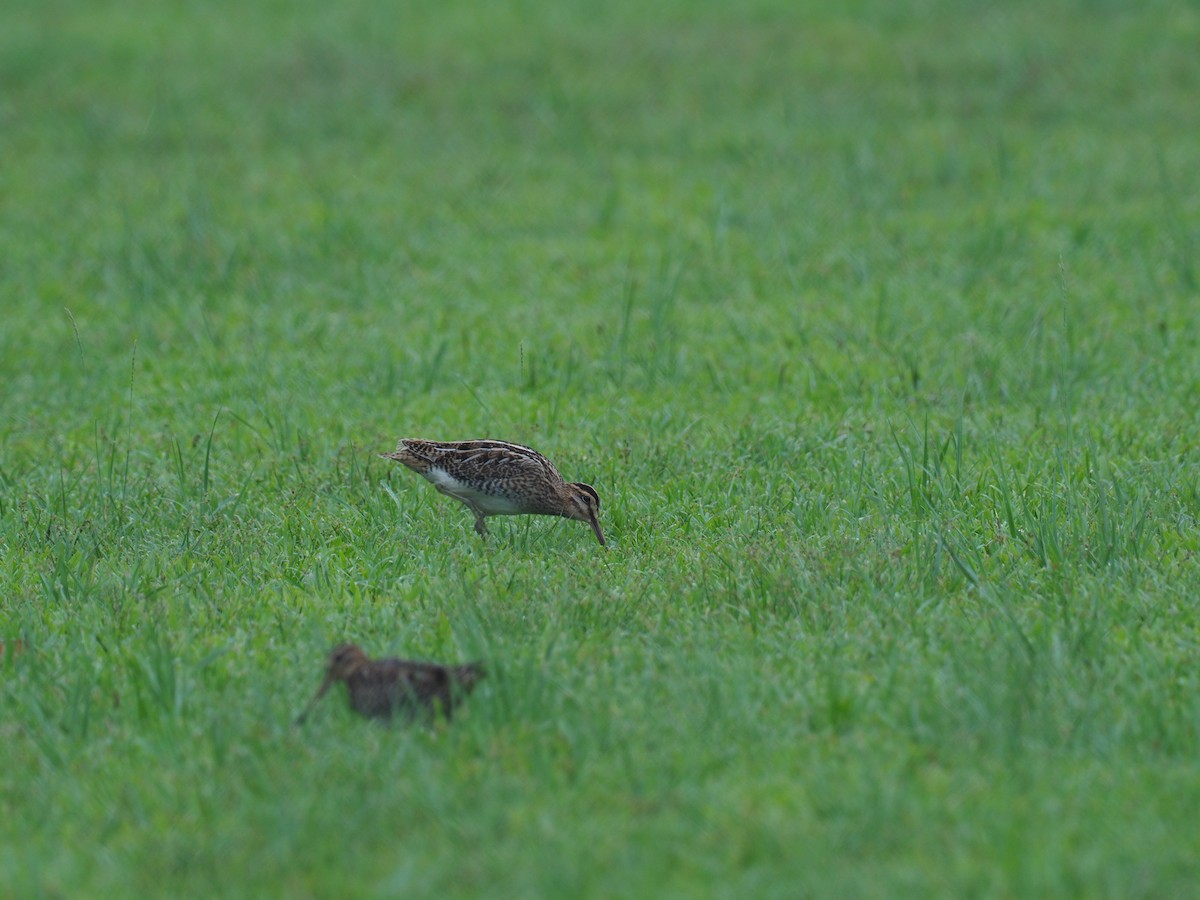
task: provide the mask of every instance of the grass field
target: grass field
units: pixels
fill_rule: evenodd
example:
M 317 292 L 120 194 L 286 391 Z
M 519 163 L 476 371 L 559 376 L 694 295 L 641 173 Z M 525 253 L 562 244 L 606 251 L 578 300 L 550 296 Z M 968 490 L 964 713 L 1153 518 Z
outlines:
M 437 3 L 16 0 L 0 11 L 0 897 L 414 897 L 1193 896 L 1200 892 L 1200 468 L 1200 61 L 1200 8 L 1193 2 L 791 2 Z M 402 437 L 499 437 L 535 446 L 600 493 L 608 553 L 581 522 L 497 518 L 484 545 L 466 509 L 378 455 Z M 387 730 L 353 716 L 339 688 L 297 729 L 330 646 L 345 639 L 379 655 L 487 662 L 491 675 L 452 724 Z

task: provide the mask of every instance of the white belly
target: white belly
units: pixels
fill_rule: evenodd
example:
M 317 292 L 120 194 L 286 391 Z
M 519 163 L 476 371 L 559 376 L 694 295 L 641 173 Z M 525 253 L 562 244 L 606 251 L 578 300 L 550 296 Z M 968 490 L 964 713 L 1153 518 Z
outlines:
M 427 479 L 435 485 L 440 491 L 470 504 L 477 508 L 485 515 L 517 515 L 524 512 L 515 502 L 505 497 L 481 492 L 460 481 L 438 468 L 431 468 L 426 475 Z

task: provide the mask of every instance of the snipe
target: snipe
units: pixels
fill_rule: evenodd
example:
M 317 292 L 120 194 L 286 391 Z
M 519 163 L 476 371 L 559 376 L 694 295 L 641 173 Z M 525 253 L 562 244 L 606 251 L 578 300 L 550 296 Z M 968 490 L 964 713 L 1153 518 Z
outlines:
M 351 709 L 366 717 L 390 720 L 396 715 L 411 720 L 440 713 L 449 719 L 453 710 L 484 676 L 483 666 L 477 663 L 450 666 L 391 658 L 371 661 L 359 646 L 352 644 L 343 644 L 336 647 L 329 655 L 324 679 L 316 694 L 295 722 L 300 725 L 335 681 L 344 681 L 347 685 Z
M 441 492 L 463 502 L 475 514 L 475 530 L 483 537 L 487 536 L 486 517 L 500 515 L 550 515 L 588 522 L 602 547 L 606 543 L 598 521 L 600 501 L 597 492 L 590 485 L 578 482 L 566 482 L 552 463 L 535 450 L 518 444 L 495 440 L 448 442 L 401 439 L 394 453 L 380 455 L 400 462 L 421 474 Z

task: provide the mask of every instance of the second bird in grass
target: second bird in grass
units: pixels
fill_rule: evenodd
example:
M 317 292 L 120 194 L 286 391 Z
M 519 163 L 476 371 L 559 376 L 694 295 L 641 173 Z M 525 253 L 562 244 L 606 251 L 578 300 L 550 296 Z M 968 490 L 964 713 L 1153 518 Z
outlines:
M 527 514 L 560 516 L 589 523 L 602 547 L 606 543 L 598 521 L 600 501 L 597 492 L 589 485 L 577 482 L 566 482 L 552 463 L 535 450 L 518 444 L 495 440 L 448 442 L 401 439 L 395 452 L 381 456 L 400 462 L 421 474 L 441 492 L 462 501 L 475 515 L 475 530 L 486 538 L 486 516 Z
M 432 663 L 393 659 L 370 660 L 359 646 L 352 644 L 342 644 L 333 649 L 328 658 L 325 677 L 316 694 L 295 724 L 302 724 L 308 714 L 336 681 L 343 681 L 347 685 L 351 709 L 366 717 L 390 720 L 397 714 L 411 720 L 440 713 L 449 719 L 453 709 L 464 696 L 470 692 L 484 675 L 483 667 L 477 663 L 448 666 Z

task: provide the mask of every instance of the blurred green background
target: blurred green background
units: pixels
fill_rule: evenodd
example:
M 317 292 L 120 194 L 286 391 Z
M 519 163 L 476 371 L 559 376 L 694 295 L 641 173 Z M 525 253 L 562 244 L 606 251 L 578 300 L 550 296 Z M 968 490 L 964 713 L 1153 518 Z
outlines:
M 631 3 L 16 1 L 0 9 L 0 878 L 12 896 L 1165 896 L 1195 893 L 1200 730 L 1197 481 L 1200 7 L 1181 2 Z M 607 554 L 579 522 L 501 518 L 481 544 L 466 510 L 378 456 L 402 437 L 507 439 L 533 445 L 601 494 Z M 344 639 L 379 655 L 486 660 L 491 675 L 451 726 L 385 730 L 354 717 L 336 690 L 302 730 L 289 724 L 317 686 L 328 647 Z

